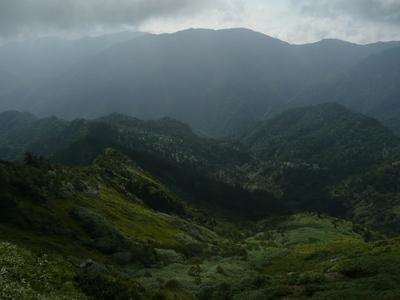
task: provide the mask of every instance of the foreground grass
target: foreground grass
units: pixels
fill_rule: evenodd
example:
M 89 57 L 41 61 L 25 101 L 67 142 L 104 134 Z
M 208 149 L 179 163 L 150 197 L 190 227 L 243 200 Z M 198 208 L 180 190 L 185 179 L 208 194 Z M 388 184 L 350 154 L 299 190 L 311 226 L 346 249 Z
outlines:
M 0 163 L 0 180 L 9 184 L 0 186 L 0 283 L 1 299 L 231 299 L 239 300 L 279 299 L 400 299 L 400 238 L 390 239 L 356 223 L 315 213 L 301 213 L 271 217 L 256 223 L 228 223 L 214 220 L 202 211 L 190 207 L 164 186 L 125 157 L 112 150 L 108 150 L 91 166 L 74 168 L 56 167 L 42 163 L 36 167 L 18 163 Z M 85 271 L 75 267 L 88 258 L 94 260 L 97 267 L 95 271 Z
M 258 230 L 246 238 L 202 244 L 202 248 L 194 248 L 189 244 L 180 248 L 174 246 L 150 249 L 154 254 L 155 260 L 147 266 L 137 267 L 130 262 L 110 265 L 98 262 L 98 271 L 83 271 L 55 252 L 47 252 L 43 249 L 20 246 L 5 242 L 0 244 L 1 276 L 0 275 L 1 299 L 177 299 L 244 299 L 398 299 L 400 295 L 400 238 L 386 239 L 368 242 L 357 232 L 350 233 L 354 224 L 346 221 L 304 213 L 275 220 L 271 219 L 255 224 Z M 316 234 L 315 228 L 325 231 L 325 240 L 309 241 Z M 282 233 L 285 239 L 282 244 Z

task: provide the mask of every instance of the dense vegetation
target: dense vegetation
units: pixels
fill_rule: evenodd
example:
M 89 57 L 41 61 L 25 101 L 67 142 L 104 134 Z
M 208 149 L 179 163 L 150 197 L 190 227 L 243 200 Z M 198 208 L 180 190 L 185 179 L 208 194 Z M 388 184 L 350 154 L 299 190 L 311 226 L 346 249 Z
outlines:
M 384 165 L 395 164 L 398 159 L 399 139 L 376 120 L 366 116 L 353 113 L 338 104 L 324 104 L 319 106 L 289 110 L 269 120 L 254 124 L 232 138 L 220 140 L 199 137 L 186 124 L 167 118 L 154 121 L 144 121 L 121 114 L 114 114 L 91 121 L 80 119 L 70 122 L 63 121 L 56 118 L 38 119 L 32 115 L 13 112 L 6 112 L 0 115 L 0 119 L 3 129 L 0 133 L 0 150 L 3 159 L 23 158 L 23 153 L 29 150 L 54 162 L 69 165 L 88 165 L 108 147 L 112 147 L 128 156 L 187 202 L 207 210 L 212 214 L 231 218 L 238 214 L 248 217 L 261 217 L 269 214 L 295 209 L 325 212 L 337 216 L 351 216 L 353 207 L 348 205 L 349 197 L 337 197 L 338 185 L 343 191 L 355 189 L 352 185 L 359 185 L 358 180 L 351 180 L 351 185 L 343 184 L 352 178 L 361 178 L 367 174 L 378 176 Z M 397 182 L 392 182 L 392 192 L 396 195 L 398 187 Z M 394 196 L 386 197 L 386 190 L 378 202 L 385 201 Z M 372 195 L 368 202 L 377 202 Z
M 399 140 L 394 134 L 384 127 L 376 120 L 363 115 L 355 114 L 338 104 L 323 104 L 313 107 L 301 108 L 289 110 L 275 117 L 252 126 L 236 136 L 241 142 L 249 147 L 252 154 L 258 158 L 251 167 L 246 167 L 246 171 L 252 172 L 247 185 L 267 190 L 299 209 L 306 209 L 314 211 L 324 211 L 334 215 L 350 215 L 351 208 L 344 204 L 348 198 L 332 197 L 338 189 L 335 185 L 340 184 L 342 190 L 352 189 L 352 186 L 340 183 L 351 175 L 355 178 L 360 178 L 364 172 L 375 174 L 379 169 L 374 164 L 392 163 L 398 160 Z M 393 189 L 397 191 L 399 184 L 393 183 Z M 351 184 L 360 184 L 354 179 Z
M 5 299 L 21 298 L 32 299 L 341 299 L 397 299 L 400 295 L 400 273 L 395 269 L 400 259 L 399 229 L 400 222 L 399 139 L 375 119 L 351 112 L 338 104 L 326 104 L 318 106 L 288 110 L 267 121 L 255 124 L 235 136 L 221 140 L 209 139 L 197 136 L 188 125 L 172 119 L 145 121 L 115 113 L 92 121 L 80 119 L 69 122 L 55 118 L 39 119 L 28 113 L 6 112 L 0 115 L 0 152 L 4 160 L 0 161 L 0 257 L 2 267 L 0 275 L 1 297 Z
M 1 216 L 1 239 L 8 241 L 0 244 L 2 270 L 0 274 L 1 299 L 23 298 L 28 299 L 204 299 L 281 299 L 285 298 L 308 299 L 396 299 L 400 294 L 398 287 L 400 276 L 396 267 L 400 258 L 399 239 L 386 239 L 383 235 L 350 221 L 336 219 L 320 213 L 300 213 L 290 216 L 277 216 L 240 226 L 210 219 L 205 213 L 187 206 L 127 158 L 114 150 L 107 149 L 92 166 L 69 168 L 53 166 L 34 157 L 23 162 L 1 162 L 2 180 L 7 183 L 1 190 L 2 210 L 9 213 Z M 95 268 L 79 267 L 88 257 L 95 261 Z M 167 215 L 148 206 L 172 208 Z M 144 189 L 150 190 L 145 202 L 140 197 Z M 124 187 L 128 178 L 133 181 L 132 187 Z

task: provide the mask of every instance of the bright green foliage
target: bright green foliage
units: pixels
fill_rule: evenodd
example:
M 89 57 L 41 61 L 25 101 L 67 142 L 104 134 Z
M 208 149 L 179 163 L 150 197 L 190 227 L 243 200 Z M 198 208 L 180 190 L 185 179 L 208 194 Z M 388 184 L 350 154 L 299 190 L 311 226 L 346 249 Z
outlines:
M 131 299 L 140 300 L 163 299 L 172 299 L 170 290 L 174 290 L 178 294 L 183 296 L 182 299 L 192 299 L 179 289 L 179 285 L 175 284 L 171 281 L 166 283 L 165 291 L 159 292 L 145 289 L 139 282 L 133 280 L 125 279 L 117 275 L 109 275 L 93 270 L 81 270 L 63 259 L 59 256 L 54 254 L 48 255 L 44 254 L 38 255 L 33 252 L 22 247 L 5 242 L 0 242 L 0 298 L 5 300 L 20 299 L 29 300 L 44 299 L 94 299 L 98 300 Z
M 353 222 L 330 218 L 326 215 L 308 214 L 304 213 L 286 217 L 271 218 L 256 224 L 261 231 L 249 238 L 227 243 L 211 249 L 206 259 L 199 261 L 194 265 L 176 264 L 164 265 L 162 269 L 151 269 L 151 278 L 144 271 L 139 279 L 148 286 L 156 289 L 158 279 L 177 279 L 182 287 L 194 292 L 199 299 L 282 299 L 283 297 L 305 299 L 312 297 L 319 299 L 337 299 L 331 295 L 357 294 L 360 300 L 366 292 L 373 300 L 383 296 L 396 295 L 400 291 L 394 283 L 400 280 L 396 265 L 400 254 L 399 241 L 395 239 L 366 243 L 361 235 L 353 231 Z M 231 251 L 241 247 L 246 249 L 247 254 L 244 260 L 240 252 Z M 315 236 L 323 237 L 325 234 L 325 239 L 313 240 Z M 385 292 L 377 289 L 380 285 L 385 288 Z M 381 237 L 378 233 L 372 232 L 375 238 Z M 282 234 L 286 240 L 283 246 Z M 365 287 L 368 282 L 374 283 Z
M 134 264 L 138 262 L 147 266 L 155 260 L 152 248 L 172 246 L 180 248 L 184 245 L 216 241 L 220 238 L 214 233 L 201 225 L 205 223 L 212 224 L 212 220 L 200 211 L 190 208 L 174 194 L 127 158 L 113 150 L 109 149 L 91 166 L 71 169 L 59 166 L 50 166 L 46 163 L 35 166 L 28 166 L 19 162 L 12 163 L 0 162 L 0 178 L 5 184 L 0 187 L 1 223 L 2 229 L 1 236 L 4 240 L 17 241 L 23 240 L 33 245 L 49 247 L 66 255 L 99 259 L 106 255 L 113 255 L 113 261 L 120 263 L 123 261 Z M 121 253 L 129 253 L 128 259 L 121 259 Z
M 30 251 L 6 242 L 0 242 L 0 299 L 33 299 L 88 299 L 75 287 L 73 278 L 75 273 L 72 265 L 63 260 L 62 258 L 56 255 L 37 255 Z
M 7 261 L 12 262 L 13 268 L 7 268 L 7 272 L 2 271 L 2 279 L 13 293 L 22 293 L 26 299 L 35 299 L 31 291 L 42 292 L 43 298 L 65 299 L 56 297 L 59 289 L 63 295 L 78 299 L 89 297 L 95 299 L 172 299 L 176 293 L 180 299 L 228 299 L 281 299 L 286 296 L 302 299 L 335 299 L 346 294 L 352 299 L 361 299 L 368 294 L 371 299 L 394 299 L 399 293 L 400 274 L 396 267 L 400 262 L 400 244 L 398 239 L 384 240 L 371 243 L 364 242 L 362 236 L 352 230 L 354 223 L 311 213 L 304 213 L 286 217 L 277 217 L 268 219 L 252 225 L 260 231 L 246 238 L 236 238 L 236 241 L 226 241 L 215 246 L 204 246 L 193 252 L 193 258 L 204 256 L 193 265 L 185 260 L 173 263 L 150 260 L 139 268 L 133 265 L 129 258 L 125 263 L 121 256 L 123 252 L 119 252 L 119 264 L 106 265 L 101 262 L 104 258 L 108 260 L 116 255 L 100 249 L 104 254 L 103 258 L 97 256 L 99 271 L 79 271 L 56 255 L 47 256 L 41 255 L 37 256 L 31 252 L 7 243 L 2 243 L 2 265 L 7 265 Z M 96 244 L 96 238 L 117 239 L 121 248 L 112 251 L 122 251 L 132 246 L 130 257 L 141 247 L 137 240 L 130 240 L 118 227 L 111 227 L 105 220 L 111 217 L 115 222 L 122 212 L 109 210 L 104 219 L 95 212 L 81 206 L 75 206 L 71 214 L 80 219 L 81 224 Z M 189 251 L 190 245 L 177 247 L 165 244 L 163 249 L 176 249 L 175 251 Z M 135 280 L 122 278 L 114 273 L 123 273 Z M 46 294 L 45 286 L 52 286 L 51 294 Z M 154 220 L 164 215 L 153 214 Z M 89 199 L 96 201 L 94 197 L 84 200 L 90 205 Z M 49 268 L 40 268 L 40 262 Z M 98 212 L 104 212 L 100 204 Z M 60 286 L 59 282 L 71 282 Z M 371 231 L 376 239 L 379 235 Z M 18 282 L 10 280 L 18 277 Z M 105 245 L 114 245 L 107 241 Z M 160 292 L 151 291 L 160 288 Z

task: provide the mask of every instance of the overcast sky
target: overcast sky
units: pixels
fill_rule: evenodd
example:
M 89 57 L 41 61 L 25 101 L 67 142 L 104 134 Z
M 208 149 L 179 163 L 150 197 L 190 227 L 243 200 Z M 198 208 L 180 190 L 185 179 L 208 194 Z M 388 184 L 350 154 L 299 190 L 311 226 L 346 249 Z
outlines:
M 241 27 L 249 28 L 294 44 L 314 42 L 326 38 L 336 38 L 361 44 L 379 41 L 400 40 L 400 0 L 0 0 L 0 43 L 18 38 L 59 35 L 65 38 L 78 38 L 85 35 L 97 35 L 126 30 L 137 30 L 155 33 L 174 32 L 188 28 L 210 28 L 215 29 Z

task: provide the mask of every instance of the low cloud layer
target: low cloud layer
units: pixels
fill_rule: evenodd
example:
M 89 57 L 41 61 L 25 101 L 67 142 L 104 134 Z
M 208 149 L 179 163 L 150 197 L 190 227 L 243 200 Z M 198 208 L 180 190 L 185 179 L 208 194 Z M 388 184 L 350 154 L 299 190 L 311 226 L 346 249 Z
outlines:
M 318 18 L 335 18 L 339 16 L 348 15 L 369 22 L 375 22 L 390 23 L 396 25 L 400 25 L 400 2 L 397 0 L 337 0 L 333 1 L 329 0 L 292 0 L 292 5 L 296 6 L 301 8 L 301 14 L 311 16 Z
M 400 40 L 400 1 L 396 0 L 294 0 L 290 0 L 292 9 L 297 16 L 296 20 L 298 30 L 304 35 L 308 32 L 308 34 L 318 39 L 327 37 L 344 39 L 360 43 L 366 43 L 381 40 Z
M 80 36 L 96 33 L 98 34 L 129 29 L 137 29 L 156 33 L 177 31 L 191 27 L 214 28 L 246 27 L 281 39 L 293 43 L 303 43 L 316 41 L 325 38 L 337 38 L 358 43 L 366 43 L 382 40 L 400 40 L 400 0 L 258 0 L 99 0 L 0 0 L 0 40 L 9 40 L 16 37 L 54 35 L 71 35 Z
M 59 30 L 65 31 L 72 30 L 80 30 L 93 27 L 121 26 L 125 25 L 134 26 L 138 26 L 144 21 L 153 17 L 173 16 L 183 13 L 189 13 L 194 11 L 199 12 L 208 6 L 213 1 L 181 0 L 78 0 L 0 0 L 0 36 L 9 36 L 33 32 L 41 32 Z

